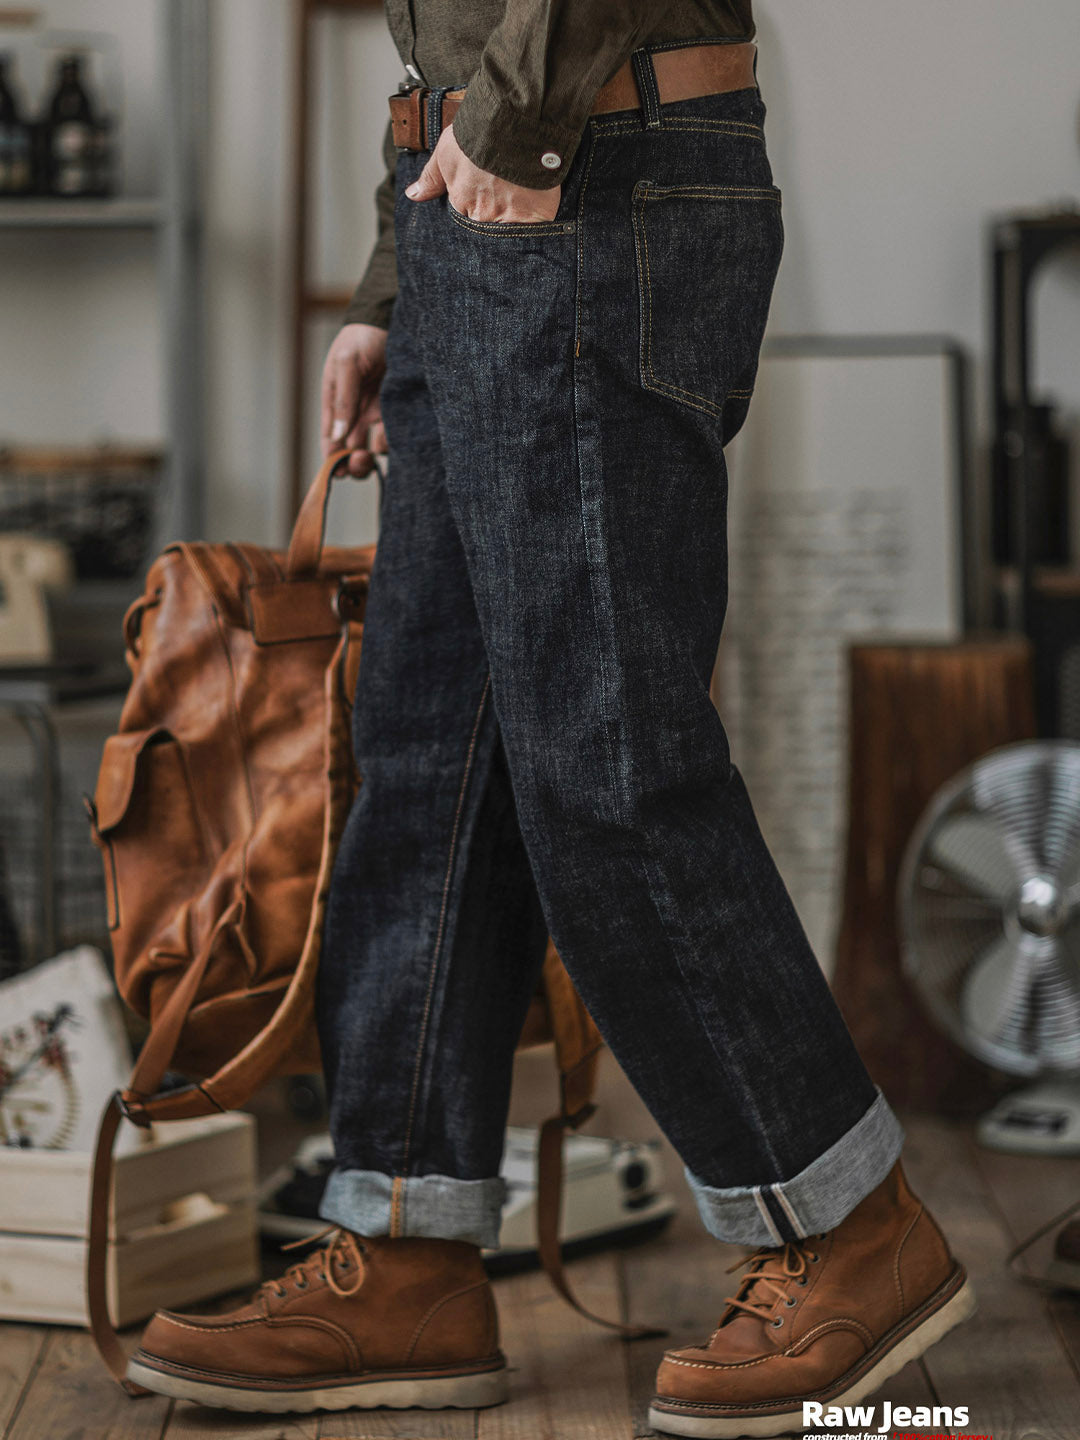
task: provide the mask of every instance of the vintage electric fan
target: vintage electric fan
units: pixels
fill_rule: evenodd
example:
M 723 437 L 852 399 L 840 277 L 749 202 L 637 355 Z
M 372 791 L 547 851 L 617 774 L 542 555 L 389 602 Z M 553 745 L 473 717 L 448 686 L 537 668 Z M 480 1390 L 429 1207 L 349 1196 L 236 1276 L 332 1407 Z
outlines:
M 1015 743 L 989 753 L 949 781 L 932 800 L 909 841 L 900 875 L 899 898 L 904 966 L 931 1012 L 962 1047 L 984 1062 L 1017 1077 L 1040 1077 L 1039 1083 L 1008 1096 L 978 1123 L 978 1139 L 988 1146 L 1022 1152 L 1080 1153 L 1080 745 L 1062 740 Z

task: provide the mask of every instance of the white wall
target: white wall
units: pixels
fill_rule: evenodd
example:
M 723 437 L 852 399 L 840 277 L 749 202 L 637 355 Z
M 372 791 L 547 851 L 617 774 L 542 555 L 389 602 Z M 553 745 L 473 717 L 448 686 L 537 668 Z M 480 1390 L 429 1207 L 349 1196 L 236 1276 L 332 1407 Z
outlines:
M 772 314 L 773 329 L 783 332 L 943 332 L 957 336 L 981 356 L 986 349 L 987 219 L 1016 208 L 1080 197 L 1080 6 L 1073 0 L 1017 4 L 1010 0 L 907 0 L 902 4 L 871 4 L 856 0 L 756 0 L 760 47 L 759 80 L 769 111 L 767 133 L 777 181 L 783 188 L 787 242 Z M 1080 253 L 1075 252 L 1049 269 L 1038 291 L 1035 382 L 1080 409 Z
M 773 311 L 773 329 L 785 332 L 949 332 L 984 354 L 985 226 L 989 215 L 1080 193 L 1077 111 L 1080 92 L 1080 6 L 1075 1 L 909 0 L 903 5 L 868 5 L 865 0 L 758 0 L 761 84 L 769 107 L 768 133 L 777 179 L 784 189 L 787 245 Z M 212 535 L 268 540 L 282 536 L 286 428 L 292 65 L 290 0 L 212 0 L 211 148 L 209 186 L 208 524 Z M 27 249 L 24 237 L 0 235 L 0 437 L 7 439 L 151 438 L 161 430 L 150 239 L 66 236 Z M 319 45 L 328 79 L 315 179 L 322 200 L 312 245 L 319 282 L 346 284 L 357 274 L 373 232 L 369 193 L 378 179 L 382 101 L 399 72 L 378 11 L 326 20 Z M 152 187 L 156 119 L 151 7 L 145 0 L 43 0 L 49 22 L 120 33 L 125 61 L 127 189 L 142 194 Z M 1074 256 L 1045 277 L 1039 300 L 1038 382 L 1080 412 L 1080 258 Z M 355 516 L 371 494 L 343 501 Z M 312 347 L 321 351 L 332 330 L 323 326 Z

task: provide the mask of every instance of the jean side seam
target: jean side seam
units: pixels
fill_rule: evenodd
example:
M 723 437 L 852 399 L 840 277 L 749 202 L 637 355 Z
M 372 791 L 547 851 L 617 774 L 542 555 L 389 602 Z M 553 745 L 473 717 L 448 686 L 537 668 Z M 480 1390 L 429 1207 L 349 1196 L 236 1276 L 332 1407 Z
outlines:
M 621 821 L 621 807 L 616 760 L 611 730 L 610 680 L 607 655 L 602 637 L 601 612 L 597 594 L 598 546 L 603 550 L 601 527 L 590 521 L 586 500 L 581 445 L 581 391 L 579 365 L 584 314 L 585 228 L 584 219 L 585 199 L 596 145 L 590 140 L 590 150 L 578 202 L 578 234 L 575 320 L 576 334 L 571 364 L 574 459 L 578 486 L 579 509 L 595 636 L 604 750 L 614 817 L 617 823 Z
M 389 1233 L 392 1238 L 396 1238 L 404 1234 L 403 1198 L 404 1182 L 403 1176 L 393 1176 L 391 1184 L 391 1207 L 389 1225 Z
M 413 1129 L 422 1073 L 424 1055 L 441 951 L 445 934 L 450 892 L 457 853 L 457 845 L 466 795 L 475 757 L 477 740 L 490 686 L 490 673 L 485 680 L 470 736 L 452 827 L 438 921 L 428 976 L 428 981 L 417 1046 L 401 1165 L 402 1174 L 407 1173 Z
M 763 1153 L 778 1180 L 782 1172 L 778 1156 L 769 1140 L 769 1133 L 754 1098 L 753 1089 L 741 1067 L 733 1065 L 730 1054 L 717 1046 L 713 1035 L 698 1009 L 694 1008 L 707 1041 L 722 1071 L 733 1080 L 732 1091 L 738 1093 L 762 1147 Z M 692 999 L 693 990 L 680 959 L 680 948 L 687 940 L 680 926 L 675 932 L 657 895 L 664 893 L 674 911 L 679 908 L 672 892 L 648 863 L 647 858 L 643 852 L 638 857 L 648 894 L 669 944 L 677 973 L 688 996 Z
M 738 1086 L 764 1149 L 764 1153 L 777 1178 L 781 1172 L 776 1154 L 768 1139 L 767 1132 L 741 1071 L 737 1077 L 733 1074 L 729 1059 L 722 1054 L 708 1028 L 702 1023 L 702 1031 L 723 1072 L 738 1080 Z M 693 991 L 679 956 L 680 938 L 676 936 L 658 899 L 656 882 L 644 854 L 639 852 L 636 858 L 648 895 L 670 945 L 677 975 L 684 991 L 692 998 Z M 609 734 L 608 749 L 612 769 L 611 780 L 616 819 L 621 823 L 623 819 L 622 797 L 617 780 L 609 728 L 605 717 L 605 727 Z M 605 656 L 601 638 L 598 630 L 599 669 L 602 680 L 605 674 Z M 638 301 L 644 302 L 644 286 Z M 575 406 L 578 387 L 575 382 Z M 586 545 L 588 550 L 588 533 L 586 528 Z M 589 579 L 592 585 L 592 566 Z
M 584 263 L 584 202 L 596 148 L 595 135 L 590 124 L 589 147 L 578 203 L 577 228 L 577 268 L 575 298 L 575 319 L 574 354 L 575 360 L 579 357 L 583 324 L 583 307 L 582 298 Z

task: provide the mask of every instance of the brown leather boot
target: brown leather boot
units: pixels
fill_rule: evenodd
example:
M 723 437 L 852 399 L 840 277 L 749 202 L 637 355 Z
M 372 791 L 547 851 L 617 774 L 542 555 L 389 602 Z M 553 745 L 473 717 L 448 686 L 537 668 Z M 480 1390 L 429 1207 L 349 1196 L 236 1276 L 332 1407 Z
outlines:
M 658 1430 L 691 1437 L 776 1436 L 804 1428 L 804 1401 L 840 1407 L 856 1404 L 973 1312 L 976 1302 L 962 1266 L 954 1260 L 936 1223 L 911 1192 L 899 1164 L 833 1231 L 774 1249 L 759 1249 L 744 1262 L 749 1268 L 707 1344 L 668 1352 L 660 1366 L 650 1422 Z
M 160 1311 L 152 1318 L 127 1370 L 128 1378 L 151 1391 L 232 1410 L 273 1412 L 376 1407 L 474 1407 L 494 1405 L 506 1399 L 506 1361 L 500 1350 L 494 1298 L 476 1245 L 428 1238 L 369 1239 L 341 1230 L 325 1245 L 276 1280 L 265 1283 L 247 1306 L 220 1316 L 182 1316 Z

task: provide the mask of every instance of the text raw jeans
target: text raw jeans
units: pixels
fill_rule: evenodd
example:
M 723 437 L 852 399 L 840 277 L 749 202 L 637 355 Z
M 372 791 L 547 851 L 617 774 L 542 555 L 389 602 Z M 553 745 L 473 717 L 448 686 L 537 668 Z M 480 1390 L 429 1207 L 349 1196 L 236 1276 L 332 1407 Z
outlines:
M 320 978 L 319 1015 L 338 1165 L 326 1188 L 324 1217 L 364 1234 L 423 1235 L 497 1243 L 503 1184 L 498 1177 L 514 1046 L 537 978 L 548 930 L 610 1048 L 685 1162 L 707 1229 L 723 1240 L 759 1245 L 833 1228 L 887 1173 L 900 1151 L 901 1129 L 858 1058 L 760 831 L 708 691 L 726 604 L 726 476 L 722 446 L 744 420 L 782 242 L 780 207 L 763 143 L 761 96 L 751 89 L 591 119 L 551 224 L 475 223 L 440 199 L 416 205 L 402 194 L 427 157 L 400 158 L 396 225 L 400 279 L 381 402 L 391 450 L 361 661 L 354 750 L 362 782 L 334 870 Z

